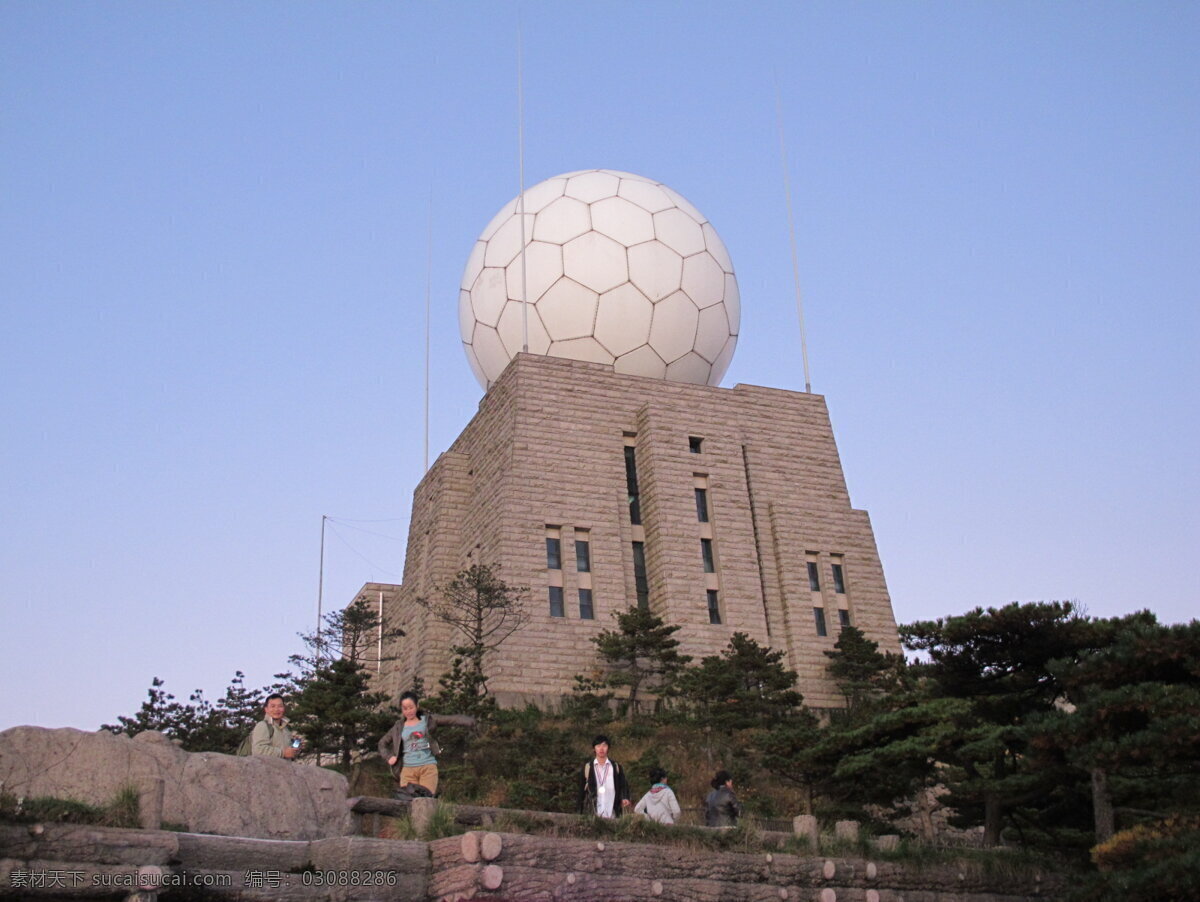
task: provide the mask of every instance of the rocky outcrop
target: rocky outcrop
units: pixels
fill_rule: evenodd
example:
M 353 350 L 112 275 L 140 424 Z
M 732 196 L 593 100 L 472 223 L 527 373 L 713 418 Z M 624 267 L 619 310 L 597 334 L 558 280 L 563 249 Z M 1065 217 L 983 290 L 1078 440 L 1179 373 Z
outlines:
M 111 733 L 23 726 L 0 732 L 0 782 L 5 792 L 21 797 L 69 798 L 95 805 L 105 805 L 128 786 L 137 790 L 144 801 L 143 808 L 161 806 L 160 820 L 195 832 L 269 839 L 308 840 L 347 835 L 352 831 L 345 778 L 335 772 L 272 758 L 184 752 L 162 733 L 146 732 L 132 738 Z

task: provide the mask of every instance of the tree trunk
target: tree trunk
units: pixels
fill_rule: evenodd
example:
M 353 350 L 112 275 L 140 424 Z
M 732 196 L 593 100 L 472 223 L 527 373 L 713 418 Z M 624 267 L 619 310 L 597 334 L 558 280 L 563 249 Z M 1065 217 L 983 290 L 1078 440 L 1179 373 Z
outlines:
M 1111 792 L 1109 788 L 1107 772 L 1101 768 L 1097 767 L 1092 769 L 1091 776 L 1095 840 L 1097 844 L 1104 842 L 1112 837 L 1115 831 L 1115 820 Z
M 936 840 L 937 834 L 932 815 L 938 803 L 932 787 L 925 787 L 917 794 L 917 811 L 920 827 L 920 835 L 927 842 L 931 843 Z
M 994 792 L 985 791 L 984 796 L 984 846 L 993 847 L 998 845 L 1000 841 L 1003 810 L 1000 795 Z
M 998 790 L 983 788 L 984 812 L 984 846 L 993 847 L 999 845 L 1002 827 L 1003 799 Z M 1000 752 L 993 760 L 991 767 L 993 780 L 1000 786 L 1006 771 L 1004 752 Z

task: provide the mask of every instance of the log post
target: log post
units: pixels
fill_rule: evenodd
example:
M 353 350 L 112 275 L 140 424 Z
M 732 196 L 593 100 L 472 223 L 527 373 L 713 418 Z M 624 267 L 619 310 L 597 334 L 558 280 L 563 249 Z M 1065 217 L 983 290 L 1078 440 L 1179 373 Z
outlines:
M 812 815 L 798 815 L 793 820 L 793 832 L 806 840 L 814 852 L 819 849 L 819 827 L 817 818 Z
M 414 798 L 410 805 L 410 816 L 412 825 L 418 836 L 425 836 L 431 821 L 438 807 L 438 800 L 434 798 Z

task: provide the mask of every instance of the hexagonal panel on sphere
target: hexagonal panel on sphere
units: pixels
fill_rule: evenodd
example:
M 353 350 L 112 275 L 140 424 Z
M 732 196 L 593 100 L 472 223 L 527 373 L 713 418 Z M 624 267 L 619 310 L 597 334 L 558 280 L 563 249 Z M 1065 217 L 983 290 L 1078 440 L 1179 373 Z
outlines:
M 528 326 L 530 352 L 613 365 L 617 373 L 701 384 L 718 385 L 732 358 L 740 321 L 740 298 L 728 251 L 712 225 L 679 193 L 649 178 L 613 170 L 585 170 L 558 175 L 524 191 L 525 221 L 520 218 L 518 199 L 509 202 L 492 218 L 473 247 L 464 270 L 459 300 L 460 331 L 470 367 L 485 389 L 495 381 L 523 344 L 522 330 Z

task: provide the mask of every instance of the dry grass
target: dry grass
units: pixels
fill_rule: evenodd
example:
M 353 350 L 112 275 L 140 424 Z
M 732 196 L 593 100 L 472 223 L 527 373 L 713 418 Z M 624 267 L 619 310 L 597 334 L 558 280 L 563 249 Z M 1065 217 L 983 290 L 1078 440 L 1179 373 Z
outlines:
M 139 794 L 134 787 L 124 787 L 108 803 L 98 806 L 72 799 L 45 797 L 20 799 L 8 793 L 0 794 L 0 820 L 19 823 L 64 823 L 127 828 L 140 827 Z

